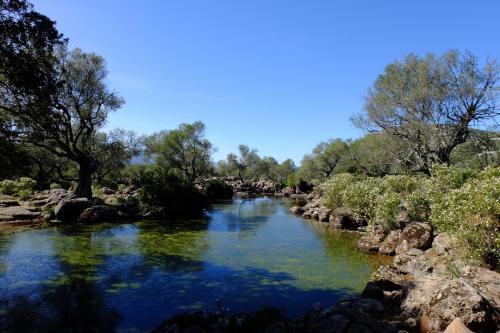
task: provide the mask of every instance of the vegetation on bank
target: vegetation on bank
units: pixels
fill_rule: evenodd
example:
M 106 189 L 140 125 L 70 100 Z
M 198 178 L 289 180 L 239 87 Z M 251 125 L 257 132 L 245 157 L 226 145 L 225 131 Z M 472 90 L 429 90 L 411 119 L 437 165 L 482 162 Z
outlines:
M 431 170 L 431 176 L 390 175 L 383 177 L 370 177 L 352 174 L 337 174 L 321 185 L 325 191 L 324 203 L 328 208 L 346 207 L 357 217 L 367 220 L 371 225 L 380 224 L 387 232 L 397 227 L 403 213 L 412 221 L 429 221 L 438 232 L 446 232 L 455 236 L 458 242 L 457 247 L 463 255 L 472 259 L 479 259 L 495 267 L 500 261 L 500 167 L 488 167 L 482 170 L 435 165 Z

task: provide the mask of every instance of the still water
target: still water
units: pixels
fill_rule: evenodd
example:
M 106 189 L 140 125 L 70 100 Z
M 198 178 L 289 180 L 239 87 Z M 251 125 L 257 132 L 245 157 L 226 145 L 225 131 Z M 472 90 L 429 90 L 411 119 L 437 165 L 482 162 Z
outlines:
M 359 252 L 354 248 L 356 234 L 325 230 L 288 212 L 289 203 L 281 199 L 258 198 L 250 200 L 237 200 L 215 205 L 206 219 L 177 222 L 160 222 L 148 221 L 125 224 L 103 224 L 80 227 L 54 227 L 0 236 L 0 331 L 29 332 L 95 331 L 114 332 L 147 332 L 175 313 L 202 309 L 213 310 L 217 298 L 222 298 L 224 306 L 229 308 L 231 313 L 254 310 L 265 305 L 282 308 L 287 315 L 294 315 L 309 308 L 315 301 L 329 306 L 341 298 L 360 292 L 371 274 L 385 258 Z

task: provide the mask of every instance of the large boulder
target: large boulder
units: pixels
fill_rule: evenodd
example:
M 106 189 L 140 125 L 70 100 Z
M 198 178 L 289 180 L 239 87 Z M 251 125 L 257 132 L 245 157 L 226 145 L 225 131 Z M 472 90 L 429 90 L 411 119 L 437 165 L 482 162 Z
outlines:
M 429 223 L 419 222 L 412 222 L 405 227 L 401 235 L 401 241 L 396 248 L 395 251 L 397 254 L 406 252 L 410 249 L 414 248 L 424 250 L 428 249 L 431 246 L 433 238 L 433 231 L 432 227 Z
M 472 330 L 478 332 L 494 332 L 499 322 L 495 308 L 473 287 L 462 278 L 450 279 L 446 280 L 440 277 L 430 276 L 430 277 L 419 279 L 412 282 L 407 288 L 407 295 L 402 305 L 402 310 L 406 313 L 416 316 L 420 313 L 425 313 L 429 320 L 429 326 L 432 331 L 443 332 L 455 318 L 460 317 L 467 326 Z
M 81 213 L 79 217 L 79 221 L 84 222 L 92 223 L 101 222 L 109 222 L 114 221 L 120 218 L 120 213 L 116 208 L 103 205 L 96 205 L 98 206 L 93 206 L 86 209 Z
M 443 255 L 448 253 L 452 250 L 453 241 L 452 237 L 447 233 L 443 232 L 444 233 L 439 233 L 434 239 L 432 243 L 432 249 L 438 254 Z
M 466 327 L 462 319 L 460 318 L 456 318 L 450 323 L 444 332 L 445 333 L 473 333 L 471 330 Z
M 73 199 L 65 199 L 59 202 L 54 209 L 54 212 L 57 219 L 64 221 L 75 221 L 85 209 L 90 208 L 91 204 L 90 200 L 86 198 L 75 198 Z

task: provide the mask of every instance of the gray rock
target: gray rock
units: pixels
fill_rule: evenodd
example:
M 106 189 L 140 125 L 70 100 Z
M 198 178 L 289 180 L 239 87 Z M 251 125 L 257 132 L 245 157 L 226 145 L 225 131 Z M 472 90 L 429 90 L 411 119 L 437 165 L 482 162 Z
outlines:
M 325 207 L 321 207 L 319 211 L 318 218 L 319 221 L 322 222 L 328 222 L 329 220 L 330 215 L 332 211 L 333 210 Z
M 389 234 L 382 242 L 379 247 L 378 251 L 383 254 L 390 255 L 394 255 L 396 251 L 396 248 L 400 241 L 402 236 L 402 232 L 399 230 L 394 230 L 389 233 Z
M 103 187 L 101 188 L 100 188 L 99 192 L 102 194 L 106 195 L 110 195 L 115 193 L 115 191 L 107 187 Z
M 0 208 L 0 221 L 26 220 L 31 220 L 39 217 L 41 212 L 32 211 L 35 209 L 27 209 L 31 207 L 17 206 L 10 206 L 12 207 Z
M 286 187 L 282 189 L 282 193 L 285 197 L 292 196 L 290 195 L 295 194 L 295 190 L 293 188 L 289 187 Z
M 452 245 L 453 241 L 449 234 L 442 232 L 444 233 L 439 233 L 434 239 L 432 243 L 432 247 L 437 254 L 441 254 L 442 255 L 446 254 L 452 249 Z
M 302 207 L 298 206 L 294 206 L 289 209 L 289 210 L 292 214 L 299 215 L 300 215 L 304 213 L 304 209 Z
M 374 252 L 378 251 L 380 245 L 384 239 L 385 235 L 382 230 L 376 228 L 363 236 L 358 240 L 357 245 L 358 249 L 368 252 Z
M 432 243 L 432 234 L 433 230 L 431 225 L 429 223 L 419 222 L 413 222 L 404 228 L 401 236 L 402 240 L 398 245 L 395 252 L 398 254 L 405 252 L 412 248 L 424 250 L 428 249 Z
M 83 211 L 91 206 L 91 202 L 86 198 L 77 198 L 73 199 L 66 199 L 59 202 L 54 209 L 54 211 L 56 218 L 65 221 L 69 221 L 76 220 L 80 215 Z

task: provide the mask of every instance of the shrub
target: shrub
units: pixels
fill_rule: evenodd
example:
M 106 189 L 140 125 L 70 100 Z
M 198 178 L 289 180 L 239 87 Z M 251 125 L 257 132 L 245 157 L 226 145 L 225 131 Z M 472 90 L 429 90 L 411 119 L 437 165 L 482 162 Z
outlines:
M 331 177 L 327 182 L 322 185 L 325 191 L 324 201 L 324 205 L 332 209 L 343 206 L 343 198 L 344 192 L 348 186 L 359 181 L 362 177 L 351 174 L 345 173 L 337 174 Z
M 22 190 L 21 190 L 17 193 L 18 197 L 22 200 L 27 200 L 30 196 L 32 193 L 32 191 L 28 190 L 24 190 L 26 189 Z
M 393 230 L 396 226 L 396 221 L 398 216 L 401 211 L 401 194 L 394 192 L 386 192 L 378 197 L 377 200 L 375 210 L 376 217 L 376 221 L 382 225 L 385 230 Z
M 49 189 L 51 190 L 56 189 L 60 189 L 63 187 L 60 184 L 56 183 L 52 183 L 49 185 Z
M 142 208 L 161 218 L 188 217 L 202 216 L 204 209 L 208 207 L 208 203 L 205 196 L 197 189 L 192 185 L 173 175 L 152 168 L 144 172 L 141 176 L 141 190 L 139 199 Z
M 342 200 L 345 207 L 352 211 L 355 217 L 370 221 L 371 219 L 375 217 L 376 213 L 377 198 L 383 193 L 383 188 L 381 178 L 367 178 L 367 179 L 357 182 L 352 183 L 346 187 L 343 193 Z
M 419 178 L 414 176 L 402 175 L 388 175 L 383 178 L 383 183 L 386 190 L 387 191 L 399 193 L 410 193 L 414 191 L 418 188 Z
M 218 180 L 209 180 L 205 186 L 205 192 L 208 198 L 213 199 L 231 199 L 233 196 L 233 191 L 231 187 L 222 181 Z
M 18 195 L 22 192 L 24 196 L 31 194 L 36 186 L 36 181 L 30 178 L 26 177 L 22 177 L 15 180 L 4 180 L 0 182 L 0 193 L 9 195 L 18 194 Z
M 473 259 L 481 259 L 493 266 L 497 266 L 500 258 L 500 178 L 497 171 L 486 170 L 476 179 L 470 179 L 461 187 L 444 194 L 442 199 L 431 201 L 431 213 L 430 218 L 431 222 L 438 231 L 445 231 L 456 236 L 464 255 Z
M 430 204 L 427 196 L 422 190 L 417 190 L 407 195 L 405 199 L 404 205 L 408 213 L 408 216 L 411 221 L 426 221 L 430 213 Z

